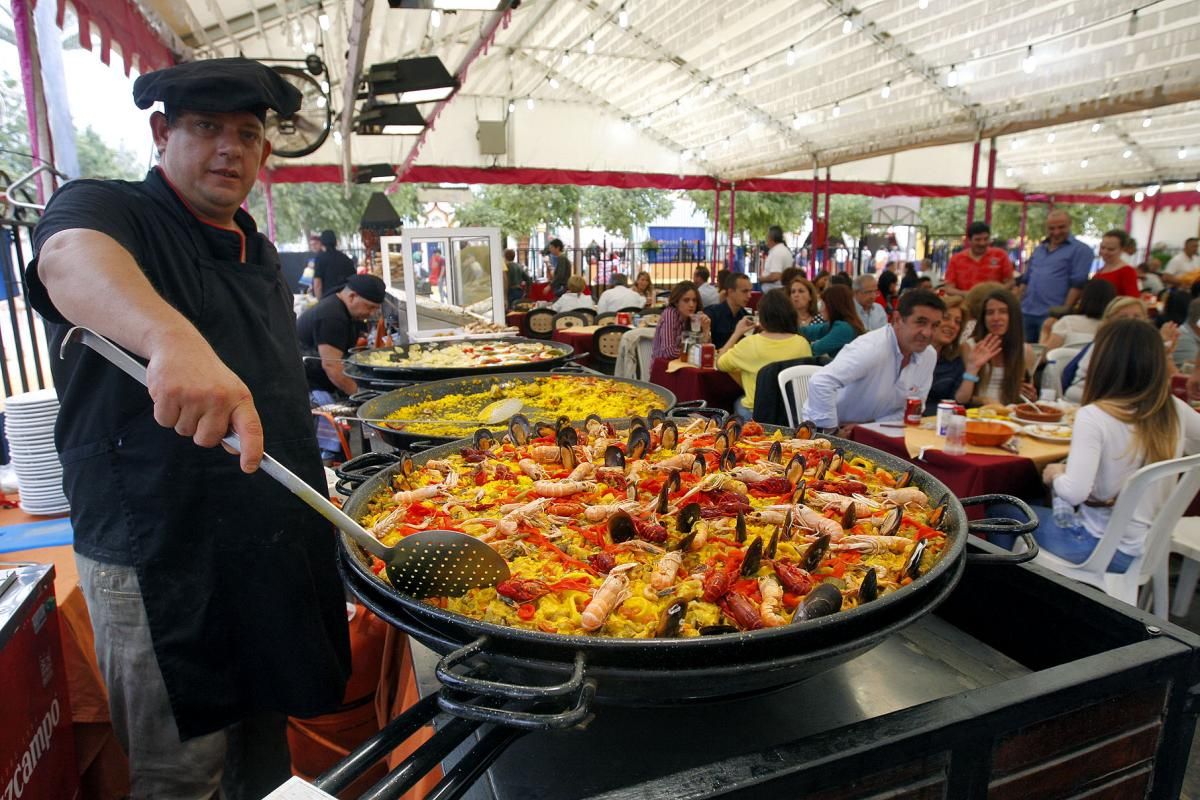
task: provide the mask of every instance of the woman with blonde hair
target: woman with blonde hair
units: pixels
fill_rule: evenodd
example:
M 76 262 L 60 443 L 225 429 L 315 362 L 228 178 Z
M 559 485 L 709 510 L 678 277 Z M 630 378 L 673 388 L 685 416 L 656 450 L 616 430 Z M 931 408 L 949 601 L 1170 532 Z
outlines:
M 650 307 L 654 305 L 656 297 L 651 274 L 648 271 L 644 270 L 637 275 L 633 289 L 645 298 L 645 307 Z
M 554 311 L 559 313 L 582 308 L 595 310 L 595 303 L 589 295 L 585 294 L 586 284 L 582 276 L 578 275 L 572 275 L 567 279 L 566 290 L 551 306 Z
M 1063 368 L 1060 377 L 1064 399 L 1076 403 L 1081 402 L 1088 370 L 1094 350 L 1090 342 Z M 1145 305 L 1140 299 L 1121 296 L 1112 300 L 1105 309 L 1101 328 L 1111 320 L 1126 319 L 1149 320 Z M 1173 375 L 1175 370 L 1173 363 L 1170 359 L 1179 337 L 1179 328 L 1173 323 L 1167 322 L 1159 330 L 1162 343 L 1168 356 L 1168 371 Z
M 1124 318 L 1107 321 L 1098 332 L 1093 347 L 1095 353 L 1083 393 L 1083 405 L 1077 413 L 1067 462 L 1047 465 L 1042 480 L 1054 490 L 1057 515 L 1049 508 L 1035 507 L 1040 524 L 1034 535 L 1040 547 L 1075 564 L 1085 561 L 1106 531 L 1113 505 L 1126 482 L 1140 467 L 1200 451 L 1200 415 L 1170 393 L 1169 359 L 1153 326 L 1144 320 Z M 1107 571 L 1122 574 L 1143 551 L 1153 508 L 1164 500 L 1157 491 L 1141 499 L 1138 512 L 1122 535 Z M 1002 505 L 989 507 L 987 515 L 1020 518 L 1012 507 Z

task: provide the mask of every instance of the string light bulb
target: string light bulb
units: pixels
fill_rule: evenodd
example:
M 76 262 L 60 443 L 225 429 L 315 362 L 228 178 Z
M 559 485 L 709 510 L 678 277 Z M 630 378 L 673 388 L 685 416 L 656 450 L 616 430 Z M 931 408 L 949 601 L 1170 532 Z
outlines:
M 1155 196 L 1161 188 L 1159 184 L 1154 184 L 1147 187 L 1145 191 L 1146 192 L 1146 196 L 1151 197 Z
M 1095 122 L 1091 127 L 1091 133 L 1095 134 L 1101 131 L 1103 127 L 1103 124 L 1099 122 Z
M 1089 158 L 1085 157 L 1080 160 L 1079 165 L 1081 169 L 1086 169 L 1089 163 Z
M 1052 144 L 1056 139 L 1056 133 L 1050 131 L 1046 136 L 1046 142 Z
M 1036 58 L 1033 51 L 1033 46 L 1031 45 L 1027 47 L 1026 54 L 1022 61 L 1022 70 L 1027 74 L 1031 74 L 1036 71 L 1037 65 Z
M 1178 159 L 1187 159 L 1187 150 L 1186 146 L 1181 146 L 1178 148 L 1177 155 Z
M 1139 203 L 1143 202 L 1145 198 L 1145 194 L 1141 191 L 1137 191 L 1134 196 L 1135 202 Z
M 785 62 L 788 67 L 794 66 L 797 56 L 797 54 L 794 46 L 788 48 L 785 55 Z
M 572 57 L 570 51 L 568 50 L 563 53 L 561 61 L 562 65 L 565 66 L 569 65 Z
M 710 97 L 714 91 L 714 87 L 711 81 L 703 84 L 701 91 L 702 97 L 706 99 Z
M 918 0 L 918 7 L 921 11 L 927 9 L 929 4 L 929 0 Z
M 889 80 L 881 90 L 881 98 L 886 100 L 890 97 L 891 91 L 891 83 Z
M 1047 162 L 1043 162 L 1041 169 L 1041 175 L 1048 175 L 1050 172 L 1050 166 Z
M 791 126 L 793 130 L 798 130 L 802 128 L 803 124 L 801 115 L 797 112 L 793 117 L 791 122 Z
M 618 13 L 618 25 L 622 28 L 628 28 L 630 23 L 630 19 L 628 11 L 623 4 Z
M 528 110 L 534 110 L 535 106 L 535 101 L 533 97 L 529 96 L 526 100 L 526 106 Z
M 1015 169 L 1012 167 L 1007 167 L 1005 170 L 1005 175 L 1010 178 L 1015 175 Z
M 340 146 L 343 141 L 343 136 L 340 130 L 334 131 L 333 138 L 336 146 Z
M 1133 156 L 1132 150 L 1127 148 L 1122 153 L 1122 159 L 1128 159 Z
M 320 28 L 324 31 L 329 31 L 331 28 L 331 20 L 328 14 L 324 11 L 323 6 L 318 6 L 318 21 Z
M 596 46 L 595 35 L 590 35 L 585 44 L 585 50 L 588 55 L 594 54 Z
M 1142 124 L 1142 128 L 1149 128 L 1152 124 L 1152 116 L 1148 114 L 1143 117 Z
M 442 20 L 442 10 L 435 8 L 430 11 L 429 23 L 432 28 L 436 29 L 440 27 Z
M 749 86 L 752 80 L 750 71 L 747 69 L 743 71 L 741 81 L 744 86 Z
M 1115 200 L 1120 198 L 1121 194 L 1119 190 L 1115 189 L 1110 191 L 1110 198 Z
M 831 111 L 832 117 L 836 118 L 840 116 L 841 111 L 840 102 L 835 102 L 835 103 Z
M 952 65 L 947 77 L 947 85 L 952 88 L 958 86 L 960 77 L 956 65 Z
M 510 100 L 507 105 L 507 109 L 510 114 L 515 112 L 516 106 L 515 101 Z
M 552 89 L 556 89 L 560 88 L 560 84 L 556 77 L 552 76 L 548 78 L 548 84 Z
M 851 17 L 847 16 L 842 25 L 842 30 L 841 28 L 843 34 L 851 34 L 854 28 L 854 23 Z

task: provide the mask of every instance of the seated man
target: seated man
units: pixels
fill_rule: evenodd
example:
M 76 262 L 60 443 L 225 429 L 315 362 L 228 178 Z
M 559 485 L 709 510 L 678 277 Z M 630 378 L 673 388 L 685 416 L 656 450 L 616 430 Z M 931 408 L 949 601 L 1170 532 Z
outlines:
M 742 318 L 751 315 L 746 307 L 750 301 L 751 289 L 751 280 L 746 274 L 734 274 L 729 279 L 724 301 L 704 308 L 704 313 L 711 321 L 712 344 L 719 349 L 727 343 Z
M 931 385 L 938 354 L 929 346 L 935 326 L 941 322 L 946 305 L 935 293 L 915 288 L 900 297 L 896 322 L 860 336 L 844 347 L 833 361 L 811 377 L 802 416 L 829 433 L 849 424 L 901 419 L 909 396 L 919 396 L 923 407 Z
M 306 357 L 305 370 L 310 392 L 310 401 L 314 407 L 334 402 L 338 395 L 349 396 L 359 391 L 356 382 L 345 374 L 343 360 L 356 343 L 362 328 L 359 324 L 379 312 L 385 295 L 385 286 L 381 279 L 372 275 L 352 275 L 338 293 L 328 295 L 300 316 L 297 325 L 301 354 Z M 340 441 L 328 421 L 322 418 L 318 422 L 318 440 L 324 460 L 328 461 L 342 454 Z
M 597 314 L 603 314 L 617 311 L 621 309 L 635 307 L 639 309 L 643 308 L 645 304 L 645 298 L 637 292 L 628 287 L 628 277 L 620 273 L 615 273 L 610 277 L 609 286 L 601 295 L 596 306 Z
M 721 299 L 720 293 L 718 287 L 710 282 L 710 273 L 707 267 L 701 266 L 697 266 L 693 272 L 692 280 L 697 286 L 698 291 L 700 295 L 700 301 L 701 307 L 706 307 L 719 303 Z
M 887 312 L 876 301 L 878 286 L 876 276 L 864 274 L 853 278 L 853 287 L 856 304 L 856 310 L 865 329 L 869 332 L 886 327 L 888 319 Z

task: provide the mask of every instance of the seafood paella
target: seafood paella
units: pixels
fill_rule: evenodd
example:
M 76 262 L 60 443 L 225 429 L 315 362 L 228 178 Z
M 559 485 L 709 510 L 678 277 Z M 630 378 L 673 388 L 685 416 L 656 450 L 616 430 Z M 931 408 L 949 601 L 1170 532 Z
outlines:
M 562 357 L 563 353 L 560 349 L 543 342 L 510 342 L 486 341 L 428 345 L 412 344 L 405 348 L 381 348 L 354 355 L 355 363 L 370 367 L 437 368 L 492 367 L 531 364 Z
M 517 409 L 525 415 L 563 420 L 583 420 L 591 414 L 604 419 L 643 416 L 663 406 L 662 398 L 650 389 L 627 382 L 602 376 L 570 375 L 548 375 L 535 378 L 495 382 L 480 381 L 480 390 L 473 392 L 458 392 L 437 397 L 429 396 L 420 401 L 398 406 L 387 413 L 388 427 L 419 435 L 461 437 L 472 432 L 488 408 L 503 400 L 521 401 Z
M 947 550 L 947 508 L 909 484 L 912 472 L 894 474 L 861 457 L 848 457 L 806 424 L 792 433 L 766 432 L 756 423 L 718 425 L 704 418 L 680 424 L 657 413 L 619 430 L 593 415 L 582 429 L 513 417 L 505 434 L 480 429 L 458 454 L 417 466 L 406 456 L 389 489 L 370 499 L 362 524 L 387 545 L 422 530 L 452 529 L 482 538 L 507 560 L 512 575 L 497 586 L 473 589 L 461 597 L 429 597 L 425 602 L 489 623 L 552 633 L 634 638 L 698 636 L 802 623 L 870 602 L 909 583 L 931 568 Z M 386 580 L 383 562 L 374 561 L 374 571 Z

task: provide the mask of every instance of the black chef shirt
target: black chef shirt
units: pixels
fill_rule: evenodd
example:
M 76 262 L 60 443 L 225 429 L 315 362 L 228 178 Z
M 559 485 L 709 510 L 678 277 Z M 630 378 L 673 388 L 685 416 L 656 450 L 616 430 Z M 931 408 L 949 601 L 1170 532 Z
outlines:
M 318 303 L 301 314 L 297 324 L 297 330 L 302 356 L 319 356 L 319 345 L 323 344 L 333 346 L 344 354 L 356 345 L 361 327 L 352 318 L 347 307 L 338 295 L 330 294 L 322 297 Z M 334 392 L 341 391 L 329 379 L 324 370 L 322 362 L 313 357 L 305 360 L 306 375 L 310 388 Z
M 348 278 L 357 273 L 356 269 L 351 259 L 341 251 L 335 250 L 328 250 L 317 254 L 315 258 L 314 279 L 322 280 L 322 298 L 334 294 L 343 288 Z

